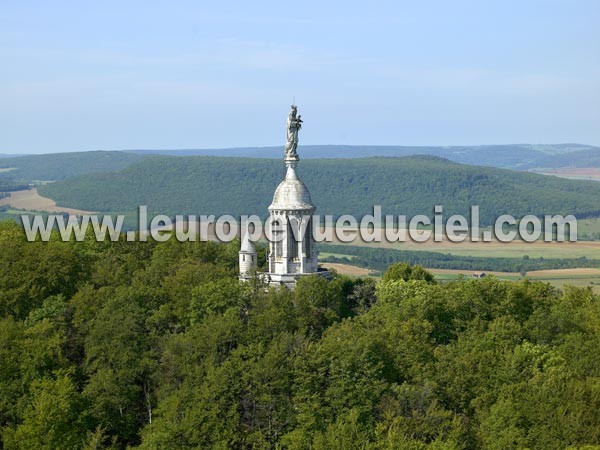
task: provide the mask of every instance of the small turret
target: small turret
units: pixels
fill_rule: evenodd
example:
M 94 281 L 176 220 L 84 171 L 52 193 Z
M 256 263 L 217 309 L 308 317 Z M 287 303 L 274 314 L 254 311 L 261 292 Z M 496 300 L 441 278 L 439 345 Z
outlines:
M 243 236 L 242 241 L 241 247 L 239 253 L 239 273 L 240 279 L 246 279 L 254 275 L 257 267 L 257 253 L 255 245 L 250 239 L 249 236 L 250 232 L 246 231 Z

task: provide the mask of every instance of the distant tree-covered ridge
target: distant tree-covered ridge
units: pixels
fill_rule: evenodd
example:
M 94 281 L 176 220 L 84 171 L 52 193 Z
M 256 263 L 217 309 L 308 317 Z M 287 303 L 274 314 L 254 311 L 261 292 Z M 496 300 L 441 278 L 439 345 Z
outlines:
M 480 205 L 482 224 L 491 224 L 500 214 L 511 214 L 518 217 L 528 214 L 572 214 L 583 217 L 600 215 L 600 183 L 570 180 L 521 172 L 459 164 L 430 155 L 398 158 L 312 159 L 303 160 L 298 168 L 299 175 L 308 187 L 321 215 L 351 214 L 358 217 L 369 213 L 374 205 L 381 205 L 385 214 L 413 216 L 419 214 L 433 214 L 433 205 L 443 205 L 446 218 L 455 213 L 469 217 L 471 205 Z M 104 212 L 135 211 L 139 205 L 148 205 L 150 211 L 171 215 L 178 214 L 265 214 L 275 188 L 283 177 L 281 160 L 239 158 L 150 156 L 114 173 L 90 174 L 46 185 L 40 188 L 41 193 L 57 201 L 59 205 Z
M 453 162 L 517 170 L 552 169 L 570 167 L 598 167 L 600 163 L 600 147 L 578 144 L 532 145 L 528 144 L 511 144 L 505 145 L 453 146 L 386 146 L 364 145 L 303 145 L 301 149 L 302 159 L 314 159 L 331 158 L 340 159 L 374 157 L 402 157 L 420 155 L 428 155 L 447 159 Z M 0 155 L 0 178 L 10 177 L 30 181 L 54 181 L 89 173 L 109 172 L 121 169 L 132 163 L 150 155 L 185 156 L 206 156 L 279 159 L 282 154 L 282 148 L 278 146 L 215 149 L 100 151 L 74 152 L 31 155 Z M 11 173 L 1 171 L 11 167 Z
M 90 173 L 109 172 L 121 169 L 134 162 L 143 159 L 143 155 L 117 151 L 90 151 L 86 152 L 60 153 L 6 157 L 0 157 L 0 168 L 11 168 L 15 170 L 0 172 L 0 182 L 2 178 L 15 179 L 21 179 L 31 181 L 46 181 L 61 180 L 71 177 Z
M 578 144 L 535 145 L 527 144 L 509 144 L 503 145 L 456 146 L 408 146 L 390 145 L 386 146 L 366 145 L 302 145 L 301 152 L 303 158 L 358 158 L 375 156 L 380 157 L 398 157 L 416 155 L 431 155 L 445 158 L 455 162 L 519 170 L 571 167 L 598 167 L 600 162 L 600 147 Z M 240 148 L 184 150 L 136 150 L 140 154 L 155 154 L 186 156 L 220 156 L 266 158 L 278 158 L 281 154 L 281 147 L 244 147 Z
M 335 276 L 330 282 L 320 277 L 304 277 L 293 291 L 237 281 L 237 243 L 223 244 L 208 242 L 116 242 L 74 241 L 26 242 L 18 225 L 0 222 L 0 448 L 11 450 L 171 449 L 408 450 L 534 450 L 597 449 L 600 442 L 600 298 L 588 289 L 565 288 L 563 292 L 539 282 L 503 282 L 493 278 L 438 284 L 425 269 L 400 263 L 390 266 L 379 284 L 370 279 Z

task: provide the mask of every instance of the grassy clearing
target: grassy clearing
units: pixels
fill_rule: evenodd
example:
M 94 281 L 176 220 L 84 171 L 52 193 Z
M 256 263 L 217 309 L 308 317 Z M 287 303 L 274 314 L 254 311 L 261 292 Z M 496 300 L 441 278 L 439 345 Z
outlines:
M 600 218 L 592 218 L 590 219 L 586 219 L 578 220 L 578 232 L 590 233 L 600 233 Z

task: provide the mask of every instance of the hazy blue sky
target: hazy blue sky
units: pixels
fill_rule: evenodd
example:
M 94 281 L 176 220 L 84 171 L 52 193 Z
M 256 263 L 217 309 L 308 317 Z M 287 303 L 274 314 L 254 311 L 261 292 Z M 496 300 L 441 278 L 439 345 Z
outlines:
M 53 1 L 1 0 L 0 5 L 0 153 L 38 152 L 136 148 L 203 148 L 284 144 L 284 120 L 294 96 L 305 121 L 300 144 L 369 144 L 436 145 L 579 142 L 600 145 L 600 1 L 460 1 L 328 2 L 324 1 L 270 2 L 132 1 Z

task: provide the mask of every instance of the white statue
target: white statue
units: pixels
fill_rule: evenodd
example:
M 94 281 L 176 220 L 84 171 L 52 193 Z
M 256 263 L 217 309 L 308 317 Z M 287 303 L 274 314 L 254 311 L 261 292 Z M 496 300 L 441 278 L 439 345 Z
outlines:
M 297 158 L 297 154 L 296 151 L 298 143 L 298 133 L 301 128 L 303 122 L 300 115 L 297 116 L 297 106 L 293 105 L 292 104 L 290 112 L 288 116 L 286 125 L 287 135 L 287 142 L 285 148 L 285 154 L 286 158 Z

